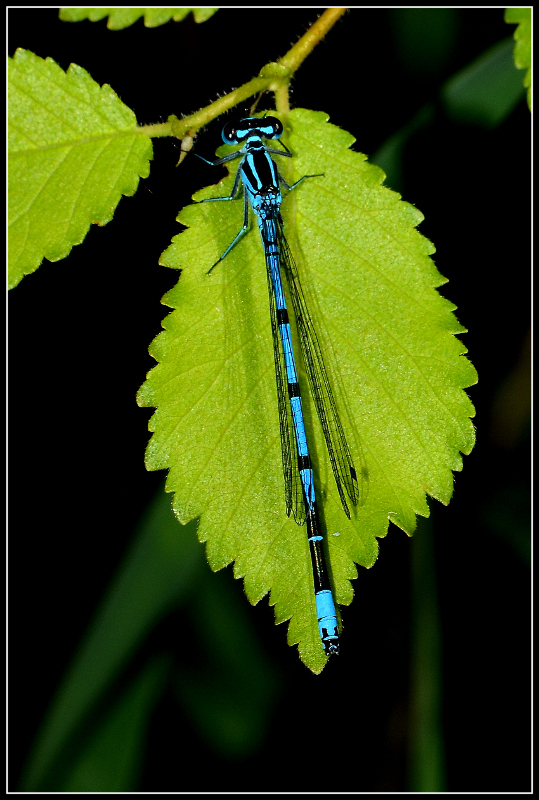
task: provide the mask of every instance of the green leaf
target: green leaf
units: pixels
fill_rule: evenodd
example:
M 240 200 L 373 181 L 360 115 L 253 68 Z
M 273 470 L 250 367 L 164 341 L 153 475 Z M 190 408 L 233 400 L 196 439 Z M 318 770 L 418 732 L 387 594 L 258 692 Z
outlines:
M 76 22 L 87 19 L 93 22 L 99 21 L 108 16 L 107 27 L 112 30 L 119 30 L 130 26 L 136 22 L 140 17 L 144 16 L 144 23 L 146 27 L 156 27 L 166 23 L 171 20 L 178 22 L 184 19 L 192 11 L 196 23 L 201 23 L 210 18 L 219 9 L 215 8 L 61 8 L 60 17 L 63 21 Z
M 531 7 L 529 8 L 507 8 L 505 12 L 504 18 L 507 23 L 518 23 L 518 27 L 515 31 L 514 36 L 516 43 L 514 51 L 514 61 L 517 69 L 527 69 L 524 79 L 524 86 L 528 89 L 527 94 L 527 101 L 531 112 Z
M 463 69 L 450 78 L 444 85 L 442 91 L 442 99 L 450 116 L 456 121 L 491 128 L 495 127 L 503 122 L 522 99 L 524 93 L 519 75 L 514 68 L 512 52 L 513 48 L 512 38 L 508 37 L 488 50 Z
M 87 733 L 91 727 L 92 712 L 102 704 L 105 695 L 157 621 L 171 608 L 180 603 L 199 583 L 202 563 L 195 540 L 195 523 L 190 531 L 182 530 L 171 512 L 170 504 L 161 489 L 149 507 L 137 530 L 132 543 L 88 629 L 65 675 L 34 744 L 22 781 L 22 791 L 55 791 L 73 769 L 71 759 L 78 757 L 69 750 L 81 730 Z M 90 731 L 90 736 L 101 736 Z
M 112 708 L 93 732 L 59 791 L 66 792 L 124 792 L 136 790 L 139 776 L 142 768 L 148 720 L 160 693 L 171 661 L 170 657 L 152 658 L 141 672 L 117 699 Z
M 241 595 L 234 590 L 227 570 L 214 576 L 207 567 L 201 571 L 193 590 L 189 610 L 191 629 L 196 631 L 196 649 L 200 653 L 194 664 L 187 659 L 177 661 L 174 683 L 175 694 L 185 714 L 189 716 L 202 739 L 211 750 L 227 758 L 239 759 L 255 752 L 263 743 L 277 699 L 282 688 L 281 678 L 272 662 L 259 646 L 252 616 Z M 193 537 L 193 542 L 202 555 L 202 550 Z
M 50 58 L 43 60 L 27 50 L 18 49 L 13 59 L 9 59 L 9 194 L 9 287 L 17 285 L 24 275 L 35 271 L 44 257 L 54 262 L 66 257 L 73 246 L 83 241 L 91 223 L 104 225 L 111 220 L 121 195 L 134 195 L 140 177 L 148 177 L 152 151 L 151 139 L 137 131 L 135 116 L 108 85 L 100 87 L 84 69 L 72 63 L 66 73 Z
M 417 513 L 428 516 L 426 493 L 448 504 L 453 488 L 453 471 L 462 469 L 460 452 L 469 453 L 474 444 L 473 407 L 462 389 L 476 382 L 476 372 L 462 354 L 467 350 L 453 334 L 465 332 L 452 313 L 455 306 L 434 290 L 445 282 L 429 258 L 434 246 L 414 229 L 422 219 L 420 212 L 381 184 L 385 175 L 350 148 L 354 138 L 328 122 L 325 113 L 297 109 L 289 116 L 286 142 L 296 157 L 278 161 L 287 182 L 301 175 L 322 173 L 326 176 L 306 181 L 283 202 L 284 224 L 298 263 L 306 298 L 314 317 L 355 464 L 362 478 L 362 500 L 349 521 L 343 513 L 320 430 L 302 373 L 308 433 L 327 536 L 328 555 L 337 602 L 346 606 L 353 599 L 351 580 L 357 576 L 356 563 L 369 568 L 377 558 L 377 538 L 386 535 L 389 519 L 411 535 Z M 312 672 L 319 672 L 326 662 L 317 628 L 311 569 L 305 530 L 285 515 L 279 428 L 264 257 L 256 226 L 210 274 L 206 273 L 241 228 L 243 203 L 189 205 L 177 219 L 189 229 L 177 236 L 162 258 L 163 265 L 182 269 L 181 279 L 162 301 L 175 310 L 164 319 L 164 329 L 151 344 L 150 353 L 159 362 L 139 391 L 138 404 L 157 408 L 149 426 L 153 433 L 145 459 L 149 470 L 168 468 L 167 490 L 175 493 L 173 508 L 182 523 L 202 514 L 198 534 L 214 571 L 234 562 L 234 576 L 243 578 L 247 597 L 254 605 L 269 592 L 277 622 L 290 621 L 288 638 Z M 230 194 L 234 176 L 198 194 L 197 198 Z

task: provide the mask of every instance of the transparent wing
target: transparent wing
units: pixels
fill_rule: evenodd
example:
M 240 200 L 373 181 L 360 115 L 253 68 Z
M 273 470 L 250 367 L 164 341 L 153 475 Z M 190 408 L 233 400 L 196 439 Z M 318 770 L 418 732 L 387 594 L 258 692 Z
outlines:
M 305 510 L 298 465 L 295 436 L 288 397 L 288 386 L 282 344 L 277 321 L 276 305 L 270 268 L 267 262 L 267 273 L 273 346 L 274 354 L 281 443 L 283 473 L 285 494 L 286 512 L 289 517 L 292 510 L 296 524 L 303 525 L 305 521 Z
M 295 262 L 283 232 L 282 223 L 278 224 L 278 237 L 281 256 L 281 266 L 285 273 L 294 310 L 304 365 L 306 369 L 310 387 L 324 435 L 332 468 L 343 508 L 349 519 L 350 513 L 345 496 L 344 489 L 353 505 L 357 505 L 359 496 L 357 475 L 338 412 L 316 332 L 302 290 Z

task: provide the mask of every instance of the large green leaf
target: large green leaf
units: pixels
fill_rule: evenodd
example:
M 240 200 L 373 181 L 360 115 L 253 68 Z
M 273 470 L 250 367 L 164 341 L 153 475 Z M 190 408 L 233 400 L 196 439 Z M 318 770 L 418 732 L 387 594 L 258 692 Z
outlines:
M 527 87 L 527 99 L 528 105 L 531 111 L 531 7 L 526 8 L 507 8 L 505 12 L 504 18 L 507 23 L 519 23 L 514 35 L 515 42 L 514 59 L 515 64 L 518 69 L 526 69 L 526 73 L 524 77 L 524 86 Z
M 73 246 L 84 239 L 91 223 L 103 225 L 109 222 L 122 195 L 134 195 L 140 177 L 147 177 L 152 153 L 151 140 L 139 131 L 134 113 L 122 103 L 109 85 L 99 86 L 84 69 L 72 63 L 66 73 L 50 58 L 43 60 L 27 50 L 18 49 L 13 59 L 9 59 L 9 193 L 9 288 L 18 284 L 24 275 L 35 271 L 44 257 L 54 262 L 66 257 Z
M 146 27 L 156 27 L 166 23 L 171 20 L 178 22 L 182 20 L 192 11 L 196 23 L 201 23 L 210 18 L 218 9 L 214 8 L 98 8 L 61 8 L 59 17 L 64 21 L 76 22 L 86 19 L 95 22 L 109 16 L 107 27 L 112 30 L 121 30 L 135 23 L 140 17 L 144 16 L 144 23 Z
M 467 350 L 453 334 L 465 331 L 452 314 L 455 306 L 434 290 L 445 282 L 429 257 L 435 248 L 415 230 L 422 213 L 382 186 L 383 172 L 349 149 L 354 138 L 327 122 L 327 114 L 297 109 L 289 115 L 287 142 L 296 158 L 278 160 L 287 181 L 304 174 L 325 173 L 325 177 L 305 181 L 282 204 L 286 230 L 297 259 L 307 301 L 315 319 L 353 457 L 362 480 L 362 499 L 349 522 L 342 510 L 323 440 L 302 374 L 308 430 L 327 541 L 328 555 L 337 601 L 347 606 L 353 598 L 351 579 L 357 577 L 356 563 L 369 568 L 377 558 L 377 537 L 386 535 L 389 519 L 411 535 L 417 513 L 428 516 L 426 493 L 448 504 L 453 490 L 453 471 L 462 469 L 460 452 L 469 453 L 474 444 L 473 407 L 462 389 L 476 382 L 476 371 L 462 354 Z M 162 258 L 163 265 L 184 270 L 178 283 L 162 301 L 173 309 L 149 351 L 160 364 L 151 371 L 137 398 L 141 405 L 158 407 L 149 426 L 154 433 L 147 450 L 148 469 L 169 468 L 167 490 L 175 493 L 173 508 L 182 523 L 202 514 L 198 534 L 214 571 L 232 562 L 252 604 L 269 593 L 278 623 L 290 619 L 288 642 L 298 644 L 301 658 L 316 673 L 326 662 L 318 632 L 306 531 L 286 516 L 282 478 L 279 427 L 264 256 L 255 227 L 210 274 L 206 272 L 242 227 L 242 202 L 190 205 L 177 218 L 189 229 L 177 236 Z M 198 198 L 230 194 L 233 176 L 198 194 Z

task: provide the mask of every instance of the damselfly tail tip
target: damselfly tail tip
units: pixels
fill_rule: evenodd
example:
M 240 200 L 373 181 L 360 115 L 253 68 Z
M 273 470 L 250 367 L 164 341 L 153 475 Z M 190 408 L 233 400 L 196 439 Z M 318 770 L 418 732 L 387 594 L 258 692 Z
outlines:
M 328 657 L 334 655 L 339 655 L 339 640 L 331 640 L 323 642 L 325 652 Z

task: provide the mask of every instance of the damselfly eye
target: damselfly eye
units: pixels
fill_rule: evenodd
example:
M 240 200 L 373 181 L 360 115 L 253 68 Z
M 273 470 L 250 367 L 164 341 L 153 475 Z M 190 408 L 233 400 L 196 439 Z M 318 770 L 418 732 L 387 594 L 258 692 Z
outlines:
M 222 138 L 225 144 L 237 143 L 237 131 L 236 124 L 231 122 L 226 124 L 223 128 L 222 133 Z
M 270 125 L 273 129 L 273 137 L 278 138 L 282 135 L 283 131 L 283 126 L 281 122 L 278 118 L 272 117 L 267 117 L 263 120 L 266 125 Z

